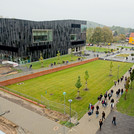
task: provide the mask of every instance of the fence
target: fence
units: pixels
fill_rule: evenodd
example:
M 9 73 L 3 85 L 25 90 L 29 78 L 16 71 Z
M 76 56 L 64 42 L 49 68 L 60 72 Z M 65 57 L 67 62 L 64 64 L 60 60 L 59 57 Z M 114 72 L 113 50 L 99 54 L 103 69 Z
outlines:
M 41 95 L 41 99 L 40 100 L 25 94 L 9 88 L 4 86 L 2 86 L 0 85 L 1 88 L 11 92 L 15 94 L 19 95 L 30 100 L 37 102 L 37 104 L 41 104 L 43 105 L 48 109 L 55 111 L 58 111 L 56 112 L 60 114 L 65 116 L 62 117 L 66 119 L 63 119 L 68 122 L 70 119 L 70 112 L 71 114 L 71 121 L 73 124 L 77 124 L 78 122 L 78 116 L 77 112 L 71 109 L 69 109 L 71 108 L 63 104 L 59 103 L 57 103 L 53 101 L 48 100 L 48 99 Z M 63 124 L 66 125 L 66 124 L 67 123 Z

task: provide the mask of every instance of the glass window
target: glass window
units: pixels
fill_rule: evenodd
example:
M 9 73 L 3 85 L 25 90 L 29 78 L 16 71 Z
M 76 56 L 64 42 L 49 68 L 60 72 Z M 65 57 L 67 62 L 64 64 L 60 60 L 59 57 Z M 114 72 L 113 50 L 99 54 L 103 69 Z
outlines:
M 82 23 L 81 28 L 81 33 L 86 33 L 87 25 L 83 25 Z
M 53 35 L 52 30 L 46 29 L 33 29 L 32 31 L 33 41 L 34 43 L 43 42 L 49 42 L 53 40 Z
M 76 41 L 77 39 L 77 38 L 76 34 L 71 34 L 70 37 L 71 41 Z

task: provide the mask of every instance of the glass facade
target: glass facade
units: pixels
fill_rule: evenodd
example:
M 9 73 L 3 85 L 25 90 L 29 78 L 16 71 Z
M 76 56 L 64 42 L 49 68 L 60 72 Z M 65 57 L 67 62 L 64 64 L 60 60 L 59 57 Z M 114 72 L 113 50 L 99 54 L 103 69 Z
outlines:
M 49 42 L 53 40 L 53 35 L 52 30 L 42 29 L 33 29 L 32 32 L 33 39 L 33 43 L 44 42 Z
M 72 41 L 76 41 L 77 39 L 77 35 L 75 34 L 71 34 L 70 37 L 71 42 Z
M 86 33 L 87 25 L 85 25 L 81 24 L 81 33 Z

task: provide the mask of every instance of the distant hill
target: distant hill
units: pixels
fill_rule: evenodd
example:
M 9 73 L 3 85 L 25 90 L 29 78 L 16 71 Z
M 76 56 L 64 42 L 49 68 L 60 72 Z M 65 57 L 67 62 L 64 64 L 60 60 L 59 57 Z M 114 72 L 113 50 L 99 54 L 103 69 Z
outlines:
M 87 28 L 94 28 L 99 27 L 103 27 L 106 26 L 95 22 L 89 21 L 87 21 Z
M 130 28 L 126 28 L 118 26 L 113 26 L 109 28 L 113 31 L 117 31 L 118 34 L 125 34 L 129 33 L 134 32 L 134 29 Z
M 126 28 L 118 26 L 111 26 L 113 27 L 108 27 L 113 31 L 117 31 L 118 34 L 125 34 L 129 33 L 134 32 L 134 29 L 130 28 Z M 103 27 L 107 25 L 103 25 L 95 22 L 89 21 L 87 21 L 87 28 L 90 28 Z

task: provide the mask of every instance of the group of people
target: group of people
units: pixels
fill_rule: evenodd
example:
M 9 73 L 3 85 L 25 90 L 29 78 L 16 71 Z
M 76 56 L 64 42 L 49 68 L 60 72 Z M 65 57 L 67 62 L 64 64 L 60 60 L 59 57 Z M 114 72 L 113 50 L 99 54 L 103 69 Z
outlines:
M 100 110 L 99 104 L 101 103 L 103 107 L 106 107 L 108 105 L 107 101 L 110 100 L 110 106 L 112 111 L 114 107 L 114 99 L 112 98 L 114 91 L 112 88 L 108 94 L 107 90 L 106 92 L 103 96 L 102 93 L 98 96 L 97 101 L 98 99 L 98 105 L 97 103 L 95 114 L 96 114 L 96 118 L 98 118 L 99 114 L 99 108 Z M 88 110 L 89 119 L 90 117 L 93 113 L 95 108 L 93 104 L 92 106 L 91 102 L 88 107 L 89 111 Z M 102 117 L 99 121 L 100 131 L 103 124 L 103 120 L 105 119 L 105 113 L 103 110 L 102 115 Z M 112 122 L 115 126 L 116 124 L 116 118 L 114 115 Z M 121 91 L 121 93 L 123 93 L 122 90 L 124 89 L 119 90 L 121 89 L 118 89 L 119 95 Z
M 124 91 L 123 92 L 123 88 L 121 89 L 119 88 L 116 92 L 116 97 L 117 97 L 121 94 L 122 95 Z

